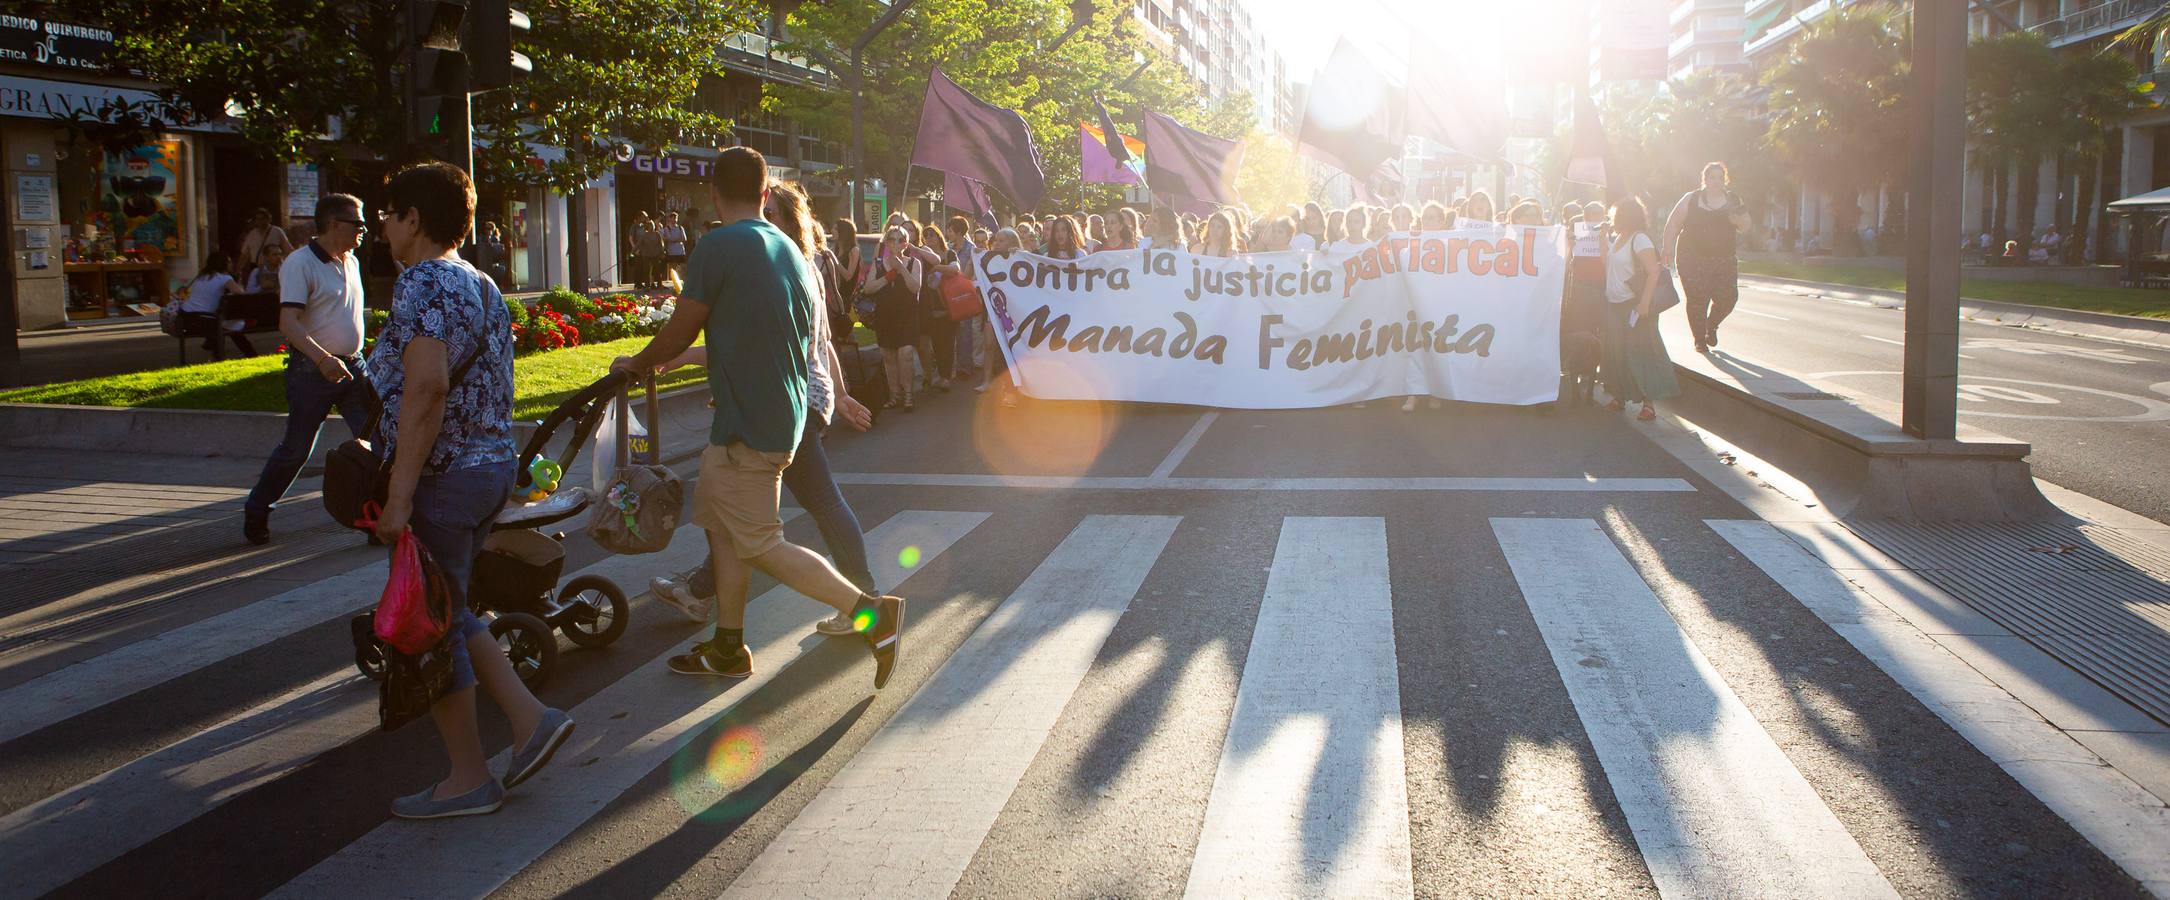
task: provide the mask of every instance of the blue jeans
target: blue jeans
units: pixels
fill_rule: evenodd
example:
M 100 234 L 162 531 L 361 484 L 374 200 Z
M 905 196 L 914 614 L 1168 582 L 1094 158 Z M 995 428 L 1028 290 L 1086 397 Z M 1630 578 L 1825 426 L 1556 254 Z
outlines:
M 360 437 L 374 406 L 360 356 L 343 359 L 353 378 L 337 385 L 326 380 L 316 366 L 300 353 L 288 353 L 284 385 L 289 408 L 285 436 L 271 454 L 245 504 L 246 515 L 253 519 L 265 519 L 314 453 L 318 432 L 335 405 L 354 436 Z
M 870 571 L 866 546 L 860 524 L 842 495 L 827 461 L 821 437 L 822 425 L 810 415 L 790 464 L 782 474 L 783 485 L 814 520 L 840 573 L 863 592 L 875 593 L 875 584 Z M 705 563 L 689 577 L 689 587 L 696 596 L 711 597 L 715 590 L 711 563 Z
M 514 478 L 514 463 L 507 461 L 423 476 L 414 490 L 410 528 L 443 572 L 451 593 L 454 679 L 453 691 L 472 687 L 476 682 L 466 647 L 466 639 L 488 632 L 486 626 L 469 610 L 467 602 L 468 584 L 485 538 L 510 497 Z

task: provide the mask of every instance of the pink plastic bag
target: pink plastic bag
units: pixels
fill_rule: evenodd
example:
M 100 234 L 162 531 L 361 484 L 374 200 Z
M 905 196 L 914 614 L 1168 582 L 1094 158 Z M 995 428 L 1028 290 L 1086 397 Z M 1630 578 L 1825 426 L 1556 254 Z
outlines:
M 394 548 L 389 578 L 374 612 L 373 627 L 375 635 L 386 644 L 404 654 L 415 655 L 428 650 L 441 640 L 449 627 L 449 590 L 442 570 L 410 530 L 401 534 Z

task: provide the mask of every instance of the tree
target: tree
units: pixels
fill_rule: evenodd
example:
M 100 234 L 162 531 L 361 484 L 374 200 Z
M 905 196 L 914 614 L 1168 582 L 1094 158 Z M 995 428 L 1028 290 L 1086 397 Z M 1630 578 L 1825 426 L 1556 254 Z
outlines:
M 2013 169 L 2011 200 L 1997 199 L 2012 215 L 1997 214 L 1993 231 L 1997 241 L 2003 241 L 2002 224 L 2012 220 L 2022 254 L 2030 250 L 2038 214 L 2039 174 L 2042 162 L 2072 149 L 2099 154 L 2110 126 L 2145 99 L 2134 66 L 2121 55 L 2092 53 L 2060 54 L 2035 32 L 2016 31 L 1978 40 L 1969 47 L 1967 107 L 1980 163 Z
M 404 78 L 408 46 L 401 24 L 402 0 L 231 0 L 183 5 L 159 0 L 107 0 L 91 13 L 116 33 L 111 67 L 160 83 L 164 98 L 204 118 L 225 120 L 244 138 L 281 159 L 340 166 L 363 154 L 400 160 L 416 154 L 406 141 Z M 730 124 L 720 116 L 688 109 L 701 80 L 723 75 L 718 50 L 732 34 L 754 27 L 752 0 L 658 0 L 638 5 L 608 0 L 520 0 L 534 26 L 520 49 L 534 60 L 535 73 L 510 87 L 475 95 L 473 114 L 476 174 L 487 180 L 572 191 L 615 165 L 614 146 L 621 141 L 655 147 L 722 143 Z M 563 148 L 564 158 L 538 162 L 530 158 L 529 143 Z M 83 18 L 81 4 L 67 4 L 69 18 Z M 64 4 L 47 1 L 33 5 L 52 12 Z
M 1075 198 L 1111 200 L 1114 189 L 1099 187 L 1080 193 L 1077 123 L 1098 121 L 1092 94 L 1100 91 L 1124 128 L 1132 128 L 1137 110 L 1150 107 L 1188 125 L 1226 138 L 1246 134 L 1252 126 L 1248 98 L 1231 97 L 1210 105 L 1172 63 L 1157 59 L 1133 80 L 1117 86 L 1137 68 L 1140 54 L 1155 54 L 1132 29 L 1128 2 L 1098 0 L 1092 20 L 1058 43 L 1072 25 L 1070 4 L 1061 0 L 1024 0 L 996 3 L 985 0 L 920 0 L 870 43 L 864 101 L 865 173 L 899 186 L 905 181 L 922 101 L 931 71 L 938 65 L 953 81 L 987 102 L 1019 111 L 1033 133 L 1048 175 L 1047 205 L 1067 209 Z M 844 72 L 846 50 L 885 9 L 873 0 L 841 0 L 800 6 L 791 12 L 782 49 L 811 58 L 833 71 Z M 788 85 L 773 88 L 763 100 L 765 108 L 788 111 L 805 123 L 837 135 L 848 131 L 851 97 L 840 92 Z M 915 192 L 935 186 L 930 178 L 915 184 Z
M 1783 58 L 1763 75 L 1771 117 L 1767 137 L 1780 159 L 1830 196 L 1839 247 L 1856 247 L 1861 191 L 1892 182 L 1903 168 L 1911 125 L 1905 102 L 1909 38 L 1891 7 L 1865 4 L 1839 8 L 1806 24 Z
M 1252 210 L 1277 210 L 1290 204 L 1301 205 L 1312 197 L 1312 191 L 1294 147 L 1285 136 L 1263 130 L 1251 132 L 1244 140 L 1244 155 L 1235 185 L 1237 193 Z

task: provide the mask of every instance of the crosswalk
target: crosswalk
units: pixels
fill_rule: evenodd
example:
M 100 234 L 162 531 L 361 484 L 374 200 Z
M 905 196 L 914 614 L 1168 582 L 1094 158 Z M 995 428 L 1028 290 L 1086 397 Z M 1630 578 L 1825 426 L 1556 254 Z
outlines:
M 1183 864 L 1137 884 L 1066 883 L 1065 847 L 1035 849 L 1049 869 L 1036 894 L 1106 893 L 1208 897 L 1375 897 L 1523 892 L 1531 885 L 1450 883 L 1428 859 L 1440 822 L 1480 815 L 1409 750 L 1452 700 L 1411 686 L 1438 653 L 1409 625 L 1438 616 L 1452 586 L 1412 576 L 1429 563 L 1391 516 L 1286 515 L 1262 543 L 1254 521 L 1200 514 L 1118 514 L 1081 509 L 1037 545 L 993 511 L 901 509 L 867 533 L 877 581 L 912 598 L 919 629 L 963 621 L 961 641 L 913 640 L 897 682 L 799 790 L 759 795 L 761 820 L 668 875 L 722 897 L 950 897 L 991 893 L 976 874 L 1021 834 L 1062 834 L 1052 810 L 1151 798 L 1183 825 L 1137 854 L 1179 856 Z M 2032 768 L 2014 742 L 2069 749 L 2047 725 L 1995 700 L 1995 689 L 1958 661 L 1937 656 L 1903 616 L 1860 594 L 1779 529 L 1759 521 L 1711 520 L 1679 555 L 1812 613 L 1823 633 L 1791 636 L 1854 649 L 1822 660 L 1843 675 L 1797 682 L 1794 694 L 1885 678 L 1907 703 L 1871 708 L 1827 697 L 1779 708 L 1704 642 L 1707 612 L 1682 601 L 1666 560 L 1624 550 L 1617 520 L 1529 515 L 1483 517 L 1456 541 L 1479 541 L 1506 589 L 1492 601 L 1527 615 L 1528 633 L 1496 632 L 1552 662 L 1551 679 L 1467 686 L 1468 691 L 1569 707 L 1580 731 L 1550 735 L 1595 759 L 1575 803 L 1534 813 L 1625 847 L 1642 870 L 1602 874 L 1618 891 L 1669 896 L 1894 896 L 1920 881 L 1919 821 L 1965 794 L 2060 828 L 2059 813 L 2108 859 L 2095 868 L 2159 892 L 2170 816 L 2143 791 L 2097 786 L 2089 802 L 2124 814 L 2109 828 L 2029 797 L 2072 787 L 2070 771 Z M 676 640 L 589 652 L 642 652 L 614 677 L 549 696 L 581 723 L 574 739 L 495 816 L 421 824 L 376 818 L 313 855 L 246 878 L 279 897 L 486 897 L 544 873 L 607 870 L 577 836 L 615 828 L 618 851 L 672 839 L 690 820 L 779 767 L 793 748 L 719 739 L 715 730 L 752 700 L 787 707 L 816 670 L 862 683 L 866 662 L 811 632 L 827 608 L 778 586 L 750 603 L 746 631 L 757 674 L 737 685 L 672 677 L 662 667 Z M 199 869 L 249 870 L 254 843 L 308 830 L 316 813 L 303 805 L 245 837 L 199 833 L 220 807 L 328 769 L 394 766 L 434 772 L 438 756 L 372 760 L 345 750 L 376 735 L 374 686 L 349 669 L 317 665 L 245 706 L 69 782 L 11 788 L 0 827 L 0 898 L 47 896 L 88 882 L 159 884 L 147 869 L 181 848 L 210 848 Z M 21 775 L 7 753 L 70 735 L 72 726 L 165 680 L 226 665 L 363 607 L 384 575 L 374 563 L 0 689 L 0 777 Z M 1185 690 L 1223 691 L 1225 713 L 1118 717 L 1087 708 L 1088 685 L 1130 665 L 1113 640 L 1175 603 L 1194 616 L 1221 616 L 1232 681 L 1185 678 Z M 1122 728 L 1191 732 L 1193 778 L 1174 788 L 1080 774 L 1053 800 L 1037 771 L 1071 757 L 1057 742 L 1075 716 Z M 1931 724 L 1980 750 L 1919 780 L 1863 762 L 1834 765 L 1829 757 L 1872 753 L 1883 731 L 1918 741 Z M 604 558 L 580 570 L 632 586 L 699 562 L 702 535 L 687 527 L 661 555 Z M 1265 572 L 1248 598 L 1201 590 L 1171 601 L 1151 584 L 1218 581 L 1214 571 L 1184 572 L 1200 546 L 1217 548 L 1209 568 Z M 629 810 L 691 753 L 703 759 L 677 821 Z M 2005 860 L 1930 854 L 1960 884 Z M 956 562 L 1021 553 L 1017 577 L 979 576 Z M 676 615 L 644 598 L 634 615 Z M 1109 736 L 1113 743 L 1144 744 L 1152 732 Z

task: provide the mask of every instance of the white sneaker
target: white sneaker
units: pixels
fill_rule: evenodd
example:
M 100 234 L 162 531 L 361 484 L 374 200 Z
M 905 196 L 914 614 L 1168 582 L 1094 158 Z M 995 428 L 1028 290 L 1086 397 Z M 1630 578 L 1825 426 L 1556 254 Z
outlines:
M 685 582 L 654 576 L 649 584 L 653 595 L 678 611 L 691 621 L 698 623 L 706 622 L 710 616 L 709 604 L 705 599 L 694 596 Z
M 840 612 L 816 623 L 815 628 L 818 633 L 831 636 L 836 636 L 852 634 L 856 631 L 851 615 L 844 612 Z

